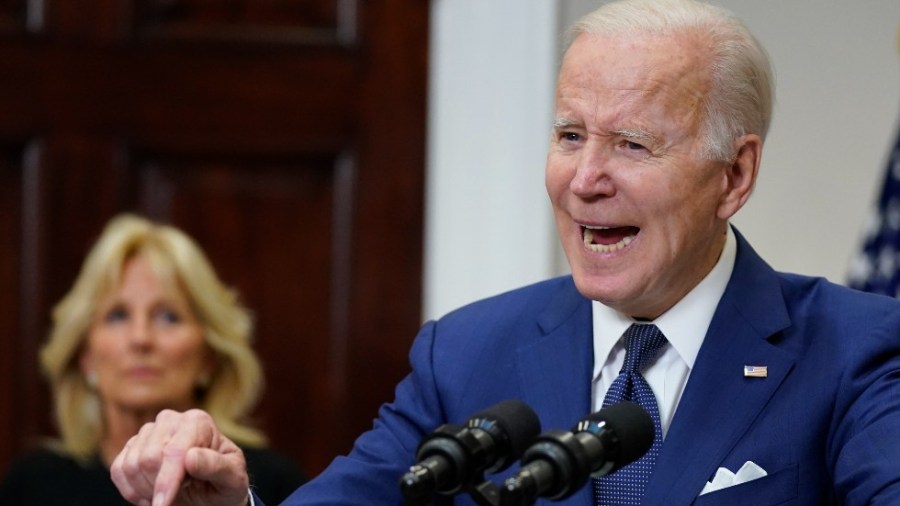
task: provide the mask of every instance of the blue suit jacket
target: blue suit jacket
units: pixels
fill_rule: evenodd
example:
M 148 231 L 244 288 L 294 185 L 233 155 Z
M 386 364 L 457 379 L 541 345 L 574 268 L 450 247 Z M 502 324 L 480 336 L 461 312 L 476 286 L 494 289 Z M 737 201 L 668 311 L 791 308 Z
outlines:
M 853 291 L 817 278 L 775 273 L 739 235 L 735 269 L 706 335 L 665 440 L 645 498 L 644 505 L 756 505 L 900 504 L 900 301 Z M 412 465 L 419 440 L 442 423 L 462 423 L 472 414 L 505 399 L 522 399 L 537 411 L 544 429 L 567 429 L 589 413 L 593 358 L 590 302 L 578 293 L 570 277 L 561 277 L 477 302 L 423 326 L 410 352 L 412 371 L 397 387 L 395 401 L 382 407 L 372 430 L 359 437 L 350 455 L 337 458 L 321 475 L 297 491 L 284 505 L 403 504 L 397 480 Z M 700 491 L 721 466 L 735 472 L 749 459 L 768 471 L 767 477 L 698 497 Z M 591 505 L 590 487 L 585 487 L 559 505 Z M 767 378 L 744 378 L 744 365 L 768 366 Z M 489 478 L 499 485 L 515 468 Z M 468 496 L 460 495 L 455 504 L 474 504 Z

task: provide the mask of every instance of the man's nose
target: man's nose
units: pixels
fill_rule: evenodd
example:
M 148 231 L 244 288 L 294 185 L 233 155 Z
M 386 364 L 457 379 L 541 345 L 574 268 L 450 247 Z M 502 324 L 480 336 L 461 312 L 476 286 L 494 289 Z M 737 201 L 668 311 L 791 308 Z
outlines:
M 575 173 L 570 183 L 571 192 L 580 198 L 607 197 L 615 195 L 615 187 L 613 182 L 609 156 L 598 148 L 585 148 L 576 163 Z

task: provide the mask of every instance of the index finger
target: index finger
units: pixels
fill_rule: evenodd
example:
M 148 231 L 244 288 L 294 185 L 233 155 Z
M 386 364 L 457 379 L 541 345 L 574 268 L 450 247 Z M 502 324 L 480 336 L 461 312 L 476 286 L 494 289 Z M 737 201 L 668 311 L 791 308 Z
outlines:
M 195 411 L 182 414 L 184 419 L 168 427 L 168 437 L 160 439 L 162 446 L 160 450 L 161 459 L 155 481 L 152 506 L 172 506 L 186 474 L 185 467 L 185 456 L 188 450 L 195 447 L 209 448 L 213 442 L 214 432 L 207 414 Z

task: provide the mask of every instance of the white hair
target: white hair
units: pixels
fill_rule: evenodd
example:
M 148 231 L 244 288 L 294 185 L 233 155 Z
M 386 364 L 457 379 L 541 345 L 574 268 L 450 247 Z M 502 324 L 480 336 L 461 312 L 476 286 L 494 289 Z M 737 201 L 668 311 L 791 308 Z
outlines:
M 713 160 L 732 160 L 735 155 L 732 141 L 745 134 L 757 134 L 764 141 L 770 124 L 774 99 L 773 72 L 767 53 L 745 25 L 732 13 L 722 8 L 694 0 L 620 0 L 605 5 L 579 19 L 568 31 L 567 48 L 581 33 L 615 37 L 647 34 L 663 36 L 678 33 L 694 33 L 708 41 L 711 55 L 709 62 L 710 91 L 704 100 L 704 120 L 701 132 L 703 139 L 702 157 Z

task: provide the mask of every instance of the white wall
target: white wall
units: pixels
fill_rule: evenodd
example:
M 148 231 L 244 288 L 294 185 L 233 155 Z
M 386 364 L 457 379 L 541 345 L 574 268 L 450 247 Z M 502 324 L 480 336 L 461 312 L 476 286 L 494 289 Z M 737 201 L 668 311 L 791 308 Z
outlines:
M 552 90 L 557 62 L 558 26 L 564 26 L 600 3 L 587 0 L 433 0 L 432 59 L 428 173 L 424 318 L 436 317 L 461 304 L 564 271 L 543 186 L 543 162 L 552 114 Z M 717 3 L 737 13 L 757 35 L 772 57 L 777 79 L 775 113 L 755 194 L 734 221 L 756 248 L 776 269 L 820 275 L 842 283 L 852 256 L 859 250 L 862 231 L 876 193 L 900 118 L 900 53 L 896 44 L 900 25 L 900 3 L 896 0 L 722 0 Z
M 425 284 L 424 317 L 436 317 L 464 303 L 548 276 L 552 270 L 555 239 L 543 184 L 544 158 L 549 135 L 556 54 L 556 5 L 546 0 L 433 0 L 432 5 L 432 25 L 426 208 Z

